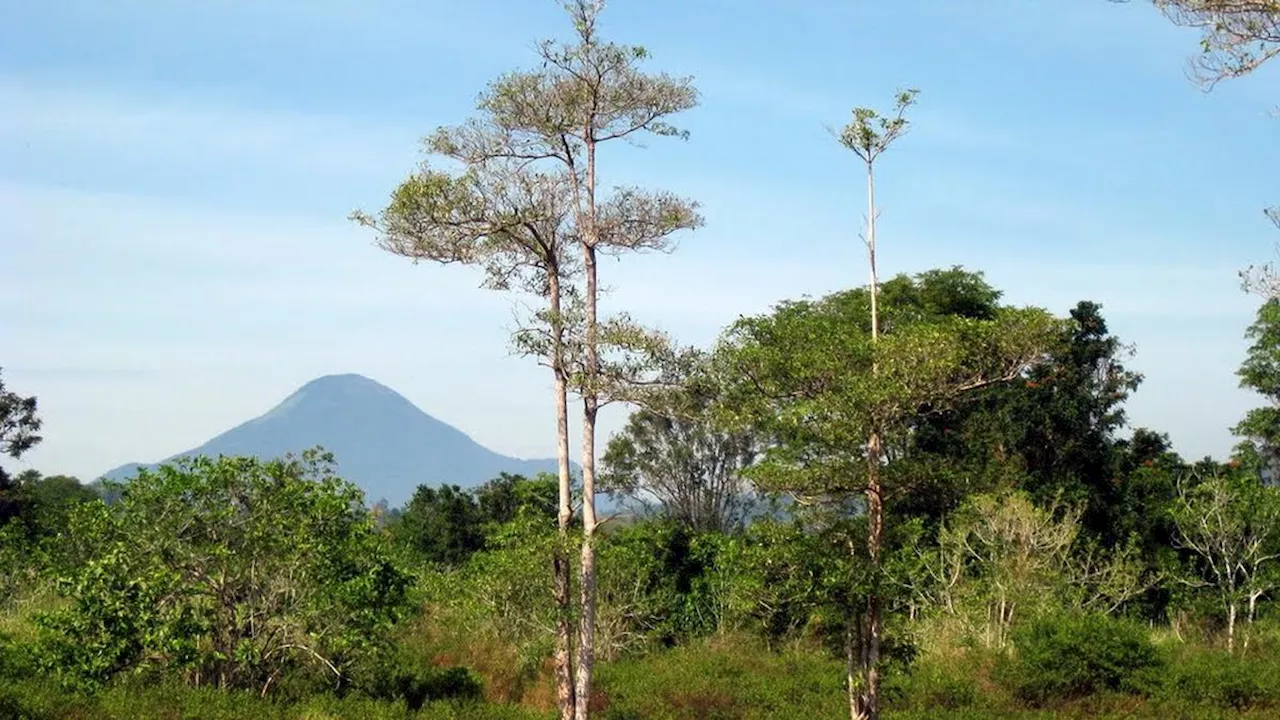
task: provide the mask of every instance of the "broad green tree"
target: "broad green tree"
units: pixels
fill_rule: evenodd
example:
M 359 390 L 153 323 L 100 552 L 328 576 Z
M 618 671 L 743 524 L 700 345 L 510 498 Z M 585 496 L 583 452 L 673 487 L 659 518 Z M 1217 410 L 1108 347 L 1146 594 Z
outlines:
M 685 136 L 668 122 L 671 116 L 697 105 L 697 94 L 690 79 L 643 72 L 641 64 L 649 56 L 645 48 L 602 41 L 596 28 L 604 0 L 571 0 L 565 3 L 576 33 L 571 42 L 545 41 L 538 45 L 541 66 L 538 70 L 510 72 L 492 83 L 479 102 L 486 119 L 458 127 L 447 135 L 451 154 L 470 162 L 484 158 L 503 157 L 531 165 L 549 165 L 567 173 L 583 270 L 581 367 L 572 384 L 582 399 L 583 419 L 583 533 L 576 680 L 572 699 L 560 694 L 562 716 L 571 702 L 578 720 L 588 717 L 594 654 L 596 491 L 596 423 L 600 408 L 616 384 L 615 372 L 603 363 L 601 347 L 610 340 L 598 312 L 599 289 L 598 264 L 599 255 L 644 250 L 670 250 L 674 233 L 699 226 L 702 222 L 694 203 L 671 194 L 624 186 L 602 193 L 598 152 L 603 143 L 634 140 L 640 135 Z M 625 324 L 616 328 L 617 345 L 644 344 L 644 334 Z
M 724 390 L 721 410 L 729 422 L 746 424 L 763 432 L 769 445 L 761 461 L 748 470 L 749 476 L 765 489 L 790 493 L 805 503 L 843 505 L 853 496 L 863 496 L 868 528 L 865 550 L 871 570 L 863 619 L 851 612 L 847 622 L 862 631 L 856 658 L 862 676 L 848 678 L 858 692 L 852 712 L 873 718 L 877 712 L 878 649 L 884 588 L 879 567 L 882 533 L 871 514 L 887 493 L 908 492 L 913 478 L 868 444 L 873 434 L 890 446 L 904 442 L 922 413 L 946 411 L 969 399 L 976 390 L 1019 377 L 1042 359 L 1062 324 L 1040 308 L 1000 307 L 993 319 L 918 316 L 911 308 L 879 307 L 880 335 L 871 335 L 871 292 L 866 288 L 837 293 L 818 300 L 781 303 L 770 315 L 744 318 L 728 329 L 717 352 L 725 377 L 740 378 Z
M 411 578 L 394 565 L 357 488 L 334 475 L 332 457 L 315 449 L 297 457 L 267 461 L 238 457 L 189 459 L 141 473 L 122 484 L 116 504 L 88 503 L 75 511 L 70 530 L 71 542 L 88 554 L 84 561 L 64 570 L 58 584 L 71 604 L 45 618 L 57 671 L 73 681 L 97 684 L 124 670 L 149 666 L 180 674 L 190 685 L 253 689 L 265 695 L 288 673 L 308 670 L 338 686 L 349 682 L 352 664 L 381 647 L 392 624 L 407 610 L 406 593 Z
M 1020 487 L 1029 491 L 1038 502 L 1047 503 L 1057 496 L 1083 508 L 1082 522 L 1087 532 L 1112 545 L 1125 539 L 1118 534 L 1120 497 L 1124 491 L 1119 464 L 1122 458 L 1119 435 L 1126 423 L 1124 403 L 1143 378 L 1125 366 L 1133 351 L 1110 331 L 1098 303 L 1082 301 L 1070 310 L 1068 320 L 1043 360 L 1020 381 L 991 388 L 959 411 L 936 414 L 922 422 L 908 455 L 939 467 L 938 477 L 965 475 L 972 493 Z M 934 517 L 952 508 L 943 503 L 962 501 L 944 485 L 923 496 L 905 498 L 897 512 L 921 511 Z M 968 314 L 981 317 L 990 312 L 990 305 L 972 304 Z
M 450 566 L 458 565 L 484 546 L 479 509 L 474 496 L 455 485 L 444 485 L 437 487 L 421 485 L 417 489 L 393 527 L 392 534 L 401 545 L 409 549 L 414 556 L 428 563 Z
M 867 192 L 866 232 L 863 238 L 867 251 L 870 280 L 869 286 L 870 308 L 870 340 L 874 347 L 880 336 L 878 297 L 880 291 L 877 266 L 876 223 L 878 216 L 875 199 L 874 167 L 876 161 L 908 128 L 905 111 L 915 102 L 916 90 L 907 90 L 898 95 L 893 113 L 885 116 L 870 108 L 858 107 L 853 110 L 853 120 L 841 133 L 840 142 L 863 162 L 866 170 Z M 878 716 L 879 656 L 883 620 L 879 594 L 871 591 L 868 595 L 867 616 L 863 624 L 867 634 L 864 643 L 864 684 L 862 698 L 855 698 L 852 656 L 851 651 L 848 680 L 851 718 Z M 873 572 L 878 572 L 881 562 L 884 503 L 879 471 L 883 456 L 882 430 L 873 422 L 867 428 L 866 454 L 867 460 L 866 506 L 868 529 L 867 548 Z M 874 376 L 880 371 L 879 363 L 873 361 L 870 370 Z
M 1258 310 L 1255 321 L 1245 334 L 1251 342 L 1246 358 L 1237 373 L 1241 387 L 1256 392 L 1266 400 L 1266 405 L 1249 411 L 1244 418 L 1232 431 L 1244 441 L 1237 448 L 1237 455 L 1257 462 L 1251 462 L 1267 479 L 1275 479 L 1280 469 L 1280 299 L 1273 298 L 1265 302 Z

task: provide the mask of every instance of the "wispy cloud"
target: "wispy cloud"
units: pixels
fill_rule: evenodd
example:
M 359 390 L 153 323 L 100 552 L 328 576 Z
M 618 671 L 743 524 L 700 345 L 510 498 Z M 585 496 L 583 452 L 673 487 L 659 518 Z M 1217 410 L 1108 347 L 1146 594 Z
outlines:
M 246 174 L 266 169 L 273 173 L 323 174 L 331 177 L 385 173 L 387 168 L 408 167 L 413 161 L 422 127 L 356 117 L 274 113 L 243 109 L 205 97 L 154 97 L 105 88 L 55 87 L 16 76 L 0 76 L 0 105 L 11 110 L 0 115 L 0 142 L 19 158 L 48 154 L 81 156 L 90 162 L 98 154 L 127 155 L 133 163 L 150 164 L 156 170 L 210 166 L 233 167 Z

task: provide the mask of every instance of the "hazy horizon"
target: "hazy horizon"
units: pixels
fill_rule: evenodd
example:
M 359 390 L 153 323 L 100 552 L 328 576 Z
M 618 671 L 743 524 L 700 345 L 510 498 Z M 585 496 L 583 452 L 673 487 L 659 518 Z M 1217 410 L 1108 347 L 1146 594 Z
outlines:
M 566 35 L 569 23 L 556 2 L 408 3 L 399 0 L 172 3 L 4 3 L 6 21 L 0 33 L 0 155 L 0 241 L 9 274 L 0 290 L 0 366 L 8 389 L 39 398 L 45 442 L 12 467 L 90 478 L 127 462 L 152 462 L 190 448 L 265 411 L 322 374 L 357 373 L 378 381 L 497 453 L 528 458 L 555 454 L 550 375 L 533 361 L 508 356 L 509 301 L 464 269 L 412 264 L 376 249 L 370 234 L 345 220 L 351 209 L 377 210 L 419 159 L 419 138 L 438 126 L 464 121 L 485 84 L 504 71 L 533 66 L 535 40 Z M 1238 389 L 1236 375 L 1258 300 L 1239 291 L 1237 270 L 1273 258 L 1277 232 L 1260 210 L 1280 200 L 1266 178 L 1280 126 L 1270 115 L 1276 67 L 1202 93 L 1184 75 L 1185 60 L 1198 50 L 1196 32 L 1174 27 L 1146 3 L 1033 4 L 996 0 L 971 8 L 914 0 L 853 9 L 836 2 L 813 2 L 802 15 L 768 0 L 699 2 L 612 0 L 601 23 L 608 39 L 645 45 L 654 55 L 648 68 L 695 76 L 703 105 L 677 120 L 693 134 L 687 142 L 659 139 L 603 158 L 604 186 L 636 181 L 700 200 L 708 222 L 673 254 L 603 263 L 602 282 L 617 289 L 605 303 L 703 345 L 738 315 L 763 312 L 779 301 L 863 284 L 866 272 L 860 240 L 862 178 L 856 160 L 827 134 L 858 104 L 886 108 L 899 86 L 921 89 L 911 131 L 878 164 L 882 276 L 959 264 L 983 272 L 1009 303 L 1040 305 L 1062 315 L 1080 300 L 1098 301 L 1111 330 L 1138 350 L 1129 366 L 1147 377 L 1128 405 L 1130 423 L 1169 433 L 1183 457 L 1223 456 L 1235 442 L 1228 431 L 1258 399 Z M 626 415 L 611 407 L 601 425 L 612 432 Z

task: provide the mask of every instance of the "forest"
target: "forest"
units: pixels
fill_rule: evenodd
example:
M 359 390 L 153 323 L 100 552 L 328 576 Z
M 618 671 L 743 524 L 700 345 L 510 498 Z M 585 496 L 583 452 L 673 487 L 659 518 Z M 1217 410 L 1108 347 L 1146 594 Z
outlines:
M 557 432 L 559 473 L 534 477 L 503 474 L 476 488 L 423 484 L 402 508 L 372 505 L 321 446 L 282 458 L 194 457 L 113 483 L 0 469 L 0 718 L 533 718 L 570 720 L 828 718 L 1276 717 L 1280 706 L 1280 283 L 1270 264 L 1242 270 L 1242 289 L 1260 300 L 1237 375 L 1259 401 L 1231 430 L 1239 442 L 1225 459 L 1181 457 L 1161 429 L 1129 426 L 1124 405 L 1144 379 L 1127 366 L 1136 349 L 1111 332 L 1099 302 L 1049 309 L 1009 304 L 980 271 L 959 266 L 883 276 L 878 265 L 876 172 L 910 136 L 913 109 L 929 94 L 907 87 L 880 108 L 856 107 L 831 150 L 850 153 L 865 184 L 865 226 L 847 230 L 866 250 L 867 265 L 843 292 L 783 301 L 729 324 L 711 346 L 691 346 L 628 315 L 601 311 L 609 260 L 669 251 L 704 223 L 696 200 L 653 188 L 614 186 L 608 147 L 620 143 L 693 141 L 678 123 L 700 100 L 693 78 L 647 71 L 648 51 L 599 37 L 600 0 L 567 1 L 568 39 L 539 42 L 530 69 L 503 74 L 482 91 L 473 115 L 427 136 L 428 159 L 391 191 L 386 207 L 350 215 L 386 252 L 420 264 L 469 266 L 484 288 L 522 300 L 511 348 L 545 368 Z M 1195 66 L 1205 86 L 1251 73 L 1280 52 L 1280 4 L 1270 0 L 1154 0 L 1165 19 L 1204 33 Z M 17 461 L 43 439 L 38 400 L 0 382 L 0 454 Z M 631 412 L 621 432 L 598 438 L 600 410 L 619 403 Z M 581 420 L 580 456 L 570 456 L 570 420 Z

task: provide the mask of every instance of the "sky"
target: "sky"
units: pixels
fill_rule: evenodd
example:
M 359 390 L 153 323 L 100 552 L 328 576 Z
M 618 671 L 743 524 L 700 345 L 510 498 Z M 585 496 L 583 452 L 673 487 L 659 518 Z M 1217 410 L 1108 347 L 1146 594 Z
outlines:
M 522 457 L 554 455 L 554 412 L 547 371 L 508 352 L 513 306 L 465 268 L 418 265 L 378 250 L 370 233 L 346 220 L 355 208 L 376 212 L 421 159 L 420 139 L 437 127 L 465 121 L 486 84 L 505 71 L 534 67 L 536 40 L 564 36 L 571 26 L 555 0 L 205 0 L 0 0 L 0 364 L 7 389 L 38 397 L 45 442 L 9 467 L 92 478 L 122 463 L 167 458 L 265 411 L 317 375 L 356 372 L 380 381 L 493 450 Z M 960 265 L 982 271 L 1007 301 L 1065 313 L 1080 299 L 1100 302 L 1110 328 L 1137 352 L 1128 364 L 1146 377 L 1128 405 L 1131 424 L 1168 432 L 1184 457 L 1224 456 L 1234 443 L 1229 428 L 1261 399 L 1239 389 L 1236 375 L 1258 300 L 1239 290 L 1238 269 L 1274 258 L 1278 234 L 1261 210 L 1280 201 L 1271 171 L 1280 155 L 1280 77 L 1275 66 L 1203 93 L 1185 75 L 1198 35 L 1169 23 L 1147 3 L 900 0 L 611 0 L 599 25 L 606 38 L 648 47 L 651 70 L 694 76 L 702 104 L 677 119 L 689 140 L 660 139 L 602 156 L 601 184 L 638 183 L 687 195 L 701 202 L 707 226 L 682 237 L 674 254 L 610 260 L 601 267 L 608 310 L 624 309 L 686 342 L 708 344 L 739 315 L 766 312 L 776 302 L 864 284 L 864 176 L 856 158 L 830 136 L 859 104 L 888 109 L 898 88 L 920 89 L 910 131 L 877 163 L 881 275 Z M 620 428 L 626 410 L 610 408 L 603 430 Z

